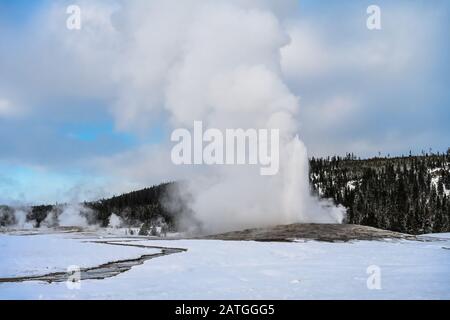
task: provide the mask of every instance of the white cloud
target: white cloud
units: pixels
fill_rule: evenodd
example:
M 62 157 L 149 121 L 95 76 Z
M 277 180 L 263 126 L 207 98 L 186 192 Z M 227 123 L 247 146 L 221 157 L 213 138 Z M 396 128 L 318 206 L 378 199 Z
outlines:
M 0 118 L 8 118 L 15 117 L 21 115 L 23 110 L 20 109 L 16 106 L 10 101 L 6 99 L 1 99 L 0 97 Z
M 320 104 L 316 106 L 312 106 L 305 110 L 304 116 L 310 119 L 316 119 L 316 128 L 335 129 L 344 126 L 348 126 L 349 120 L 359 115 L 359 113 L 364 111 L 360 110 L 360 106 L 355 97 L 342 95 L 340 96 L 334 96 Z M 310 127 L 314 124 L 309 123 Z
M 439 8 L 381 2 L 383 30 L 379 31 L 369 31 L 365 26 L 365 6 L 349 6 L 344 10 L 340 8 L 333 14 L 342 21 L 337 24 L 335 19 L 326 20 L 304 15 L 304 19 L 290 20 L 287 24 L 291 42 L 281 50 L 281 65 L 291 90 L 302 97 L 301 111 L 302 133 L 307 144 L 314 154 L 327 155 L 334 153 L 354 152 L 363 156 L 375 155 L 381 149 L 396 153 L 415 148 L 415 143 L 404 138 L 411 135 L 420 136 L 426 133 L 420 128 L 428 130 L 428 126 L 419 128 L 414 133 L 406 128 L 405 118 L 399 116 L 416 114 L 414 121 L 420 122 L 420 113 L 428 113 L 429 101 L 434 98 L 432 84 L 438 76 L 435 69 L 439 62 L 437 52 L 442 43 L 440 37 L 445 17 L 439 14 Z M 403 141 L 395 141 L 394 136 Z
M 281 53 L 281 65 L 285 74 L 293 78 L 297 77 L 318 76 L 327 71 L 332 65 L 331 57 L 332 53 L 328 49 L 322 41 L 320 34 L 312 27 L 305 24 L 296 23 L 295 25 L 291 25 L 288 32 L 291 40 L 289 44 L 282 48 Z

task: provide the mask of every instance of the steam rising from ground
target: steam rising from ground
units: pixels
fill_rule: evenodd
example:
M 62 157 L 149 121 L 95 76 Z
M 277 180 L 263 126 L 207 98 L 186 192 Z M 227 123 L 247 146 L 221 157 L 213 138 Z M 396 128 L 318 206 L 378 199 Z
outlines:
M 285 223 L 304 222 L 339 223 L 343 220 L 344 210 L 319 201 L 310 196 L 307 151 L 299 136 L 299 100 L 286 85 L 281 70 L 281 49 L 290 43 L 290 39 L 284 25 L 285 14 L 295 5 L 295 1 L 272 2 L 268 1 L 163 1 L 121 1 L 122 9 L 102 11 L 112 13 L 102 21 L 109 21 L 104 28 L 94 25 L 96 32 L 104 31 L 102 38 L 111 45 L 109 52 L 113 52 L 115 69 L 113 75 L 118 81 L 118 96 L 113 109 L 119 129 L 127 130 L 145 127 L 162 111 L 167 117 L 168 127 L 192 129 L 194 121 L 203 121 L 204 128 L 229 129 L 280 129 L 280 172 L 275 177 L 261 177 L 256 166 L 185 167 L 185 171 L 191 172 L 188 183 L 170 196 L 169 205 L 176 206 L 180 203 L 201 222 L 206 231 L 212 232 Z M 149 170 L 155 155 L 150 155 L 144 170 Z M 166 150 L 166 162 L 170 163 L 170 145 Z M 98 56 L 99 52 L 84 52 L 84 56 Z M 97 35 L 89 44 L 96 48 Z
M 88 218 L 92 211 L 84 206 L 79 204 L 73 204 L 65 207 L 62 212 L 58 217 L 58 225 L 64 227 L 76 226 L 79 227 L 86 227 L 89 225 Z
M 89 208 L 81 204 L 76 203 L 72 204 L 56 205 L 48 212 L 47 211 L 40 213 L 33 212 L 33 207 L 0 207 L 0 221 L 2 226 L 15 229 L 26 230 L 37 228 L 71 227 L 88 227 L 95 224 L 95 217 L 93 211 Z
M 111 228 L 119 228 L 125 226 L 125 224 L 123 220 L 117 215 L 113 213 L 110 217 L 108 227 Z
M 22 209 L 17 209 L 19 210 L 14 210 L 14 216 L 15 222 L 14 227 L 25 230 L 31 229 L 35 226 L 34 225 L 33 221 L 27 221 L 27 217 L 28 213 L 26 210 Z
M 162 100 L 173 127 L 192 128 L 194 120 L 202 120 L 205 127 L 222 129 L 233 128 L 257 128 L 279 129 L 281 137 L 280 173 L 273 177 L 261 177 L 256 167 L 249 166 L 234 166 L 207 168 L 187 184 L 188 189 L 174 194 L 171 201 L 183 201 L 208 231 L 215 232 L 250 227 L 299 222 L 339 223 L 343 220 L 344 210 L 319 201 L 310 196 L 307 151 L 299 137 L 298 98 L 291 93 L 282 76 L 280 50 L 289 43 L 289 38 L 275 10 L 266 4 L 249 1 L 201 1 L 190 3 L 189 9 L 184 12 L 174 9 L 169 5 L 158 2 L 159 6 L 150 6 L 146 8 L 148 23 L 141 24 L 136 34 L 149 34 L 149 38 L 142 38 L 138 44 L 139 52 L 151 55 L 154 50 L 164 50 L 164 46 L 170 48 L 169 61 L 147 60 L 145 54 L 137 62 L 146 67 L 140 70 L 151 74 L 134 73 L 135 79 L 149 79 L 148 88 L 153 83 L 161 83 L 164 94 Z M 163 41 L 153 37 L 152 30 L 160 30 Z M 171 22 L 170 29 L 163 28 L 162 17 Z M 134 103 L 134 107 L 140 112 L 139 104 Z
M 286 85 L 281 68 L 281 49 L 289 44 L 290 39 L 284 24 L 285 15 L 298 2 L 294 1 L 255 1 L 251 0 L 231 1 L 213 0 L 197 1 L 111 1 L 80 1 L 83 15 L 83 30 L 76 32 L 59 34 L 65 22 L 52 16 L 47 20 L 56 22 L 49 27 L 62 41 L 54 47 L 65 46 L 65 52 L 73 53 L 84 68 L 89 70 L 89 79 L 113 79 L 115 96 L 112 111 L 121 130 L 139 130 L 155 123 L 163 113 L 167 128 L 191 128 L 195 121 L 203 121 L 204 128 L 231 129 L 280 129 L 280 172 L 275 176 L 260 176 L 258 166 L 185 167 L 185 171 L 191 172 L 189 182 L 173 192 L 168 202 L 170 206 L 185 209 L 199 220 L 207 231 L 212 232 L 296 222 L 341 223 L 344 216 L 344 210 L 318 200 L 311 196 L 309 187 L 307 150 L 300 138 L 299 100 Z M 63 224 L 85 224 L 85 220 L 76 215 L 80 208 L 66 209 L 59 217 Z M 161 153 L 147 156 L 144 167 L 125 161 L 128 169 L 131 165 L 139 169 L 138 176 L 145 176 L 145 170 L 150 171 L 155 159 L 161 159 Z M 170 164 L 170 145 L 160 147 L 166 159 L 162 166 Z M 57 7 L 50 15 L 58 16 L 59 12 L 66 12 Z M 167 172 L 165 168 L 157 167 L 156 171 Z M 166 179 L 176 179 L 181 177 L 166 177 Z M 97 90 L 103 92 L 101 85 Z

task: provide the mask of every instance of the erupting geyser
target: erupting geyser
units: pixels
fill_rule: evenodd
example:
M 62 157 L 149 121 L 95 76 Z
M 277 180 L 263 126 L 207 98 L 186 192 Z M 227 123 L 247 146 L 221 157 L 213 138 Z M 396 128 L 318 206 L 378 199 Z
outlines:
M 138 158 L 143 162 L 138 165 L 128 164 L 124 174 L 130 180 L 137 176 L 141 185 L 151 183 L 144 176 L 153 170 L 153 175 L 164 173 L 162 179 L 189 180 L 188 189 L 173 193 L 170 202 L 183 201 L 208 232 L 213 232 L 286 223 L 303 222 L 337 223 L 342 221 L 345 210 L 317 200 L 310 195 L 307 151 L 300 138 L 299 123 L 299 100 L 290 90 L 285 80 L 281 66 L 281 50 L 291 42 L 286 29 L 286 15 L 298 1 L 231 0 L 177 1 L 148 1 L 83 3 L 84 12 L 95 12 L 94 18 L 89 15 L 84 16 L 82 32 L 64 33 L 65 52 L 81 53 L 83 66 L 87 63 L 100 69 L 98 79 L 113 79 L 115 95 L 112 110 L 118 128 L 122 130 L 146 129 L 156 122 L 168 121 L 163 127 L 173 129 L 184 128 L 192 132 L 195 121 L 202 121 L 205 128 L 214 128 L 224 132 L 228 129 L 279 130 L 279 169 L 274 176 L 260 176 L 260 166 L 245 165 L 189 166 L 182 168 L 190 173 L 177 177 L 172 168 L 170 145 L 161 143 L 154 153 L 131 157 L 134 162 Z
M 186 17 L 184 27 L 177 38 L 179 55 L 168 70 L 169 75 L 164 98 L 165 107 L 170 113 L 173 126 L 191 129 L 194 122 L 200 120 L 208 127 L 223 130 L 234 128 L 250 129 L 255 128 L 279 129 L 280 135 L 280 170 L 276 176 L 261 176 L 257 168 L 250 166 L 219 166 L 204 168 L 204 173 L 190 181 L 188 206 L 208 231 L 214 232 L 253 227 L 300 222 L 341 223 L 345 214 L 344 210 L 313 198 L 310 193 L 308 174 L 308 161 L 306 149 L 298 136 L 299 121 L 298 116 L 299 102 L 284 82 L 280 64 L 280 49 L 289 43 L 289 38 L 274 11 L 264 4 L 245 5 L 240 2 L 195 2 L 196 10 Z M 174 196 L 183 197 L 184 191 Z

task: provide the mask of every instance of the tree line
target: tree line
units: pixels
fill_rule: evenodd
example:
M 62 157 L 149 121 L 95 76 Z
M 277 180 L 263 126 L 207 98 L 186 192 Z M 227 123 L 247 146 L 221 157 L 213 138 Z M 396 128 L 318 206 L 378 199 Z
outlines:
M 347 208 L 346 223 L 366 225 L 383 229 L 413 234 L 450 232 L 450 149 L 445 153 L 424 153 L 418 156 L 386 157 L 378 157 L 360 160 L 352 154 L 342 157 L 310 158 L 310 182 L 312 192 L 323 198 L 332 199 L 336 204 L 340 204 Z M 167 209 L 168 193 L 177 183 L 171 182 L 113 197 L 92 202 L 85 202 L 84 206 L 92 211 L 88 221 L 106 227 L 112 214 L 119 215 L 128 226 L 136 226 L 144 224 L 150 227 L 162 221 L 172 232 L 179 228 L 177 222 L 182 219 L 191 220 L 195 217 L 182 207 L 176 211 Z M 34 221 L 37 228 L 50 212 L 61 210 L 61 205 L 43 205 L 30 207 L 26 220 Z M 0 226 L 14 225 L 13 209 L 5 206 L 0 206 Z
M 336 204 L 341 204 L 347 208 L 347 223 L 364 225 L 406 233 L 415 234 L 446 232 L 450 232 L 450 148 L 447 153 L 427 154 L 416 156 L 412 155 L 392 158 L 388 157 L 379 157 L 363 160 L 358 159 L 352 154 L 342 157 L 312 158 L 310 162 L 310 179 L 312 191 L 321 197 L 333 199 Z

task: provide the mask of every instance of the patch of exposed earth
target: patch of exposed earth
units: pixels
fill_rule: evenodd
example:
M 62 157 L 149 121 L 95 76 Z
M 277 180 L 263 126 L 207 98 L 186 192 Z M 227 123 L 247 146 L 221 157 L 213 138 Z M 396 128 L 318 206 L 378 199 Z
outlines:
M 290 225 L 281 225 L 273 227 L 249 229 L 238 231 L 230 232 L 202 237 L 205 239 L 224 240 L 247 241 L 284 241 L 311 240 L 331 242 L 345 242 L 355 240 L 376 240 L 393 239 L 420 240 L 416 236 L 359 225 L 339 224 L 292 224 Z

